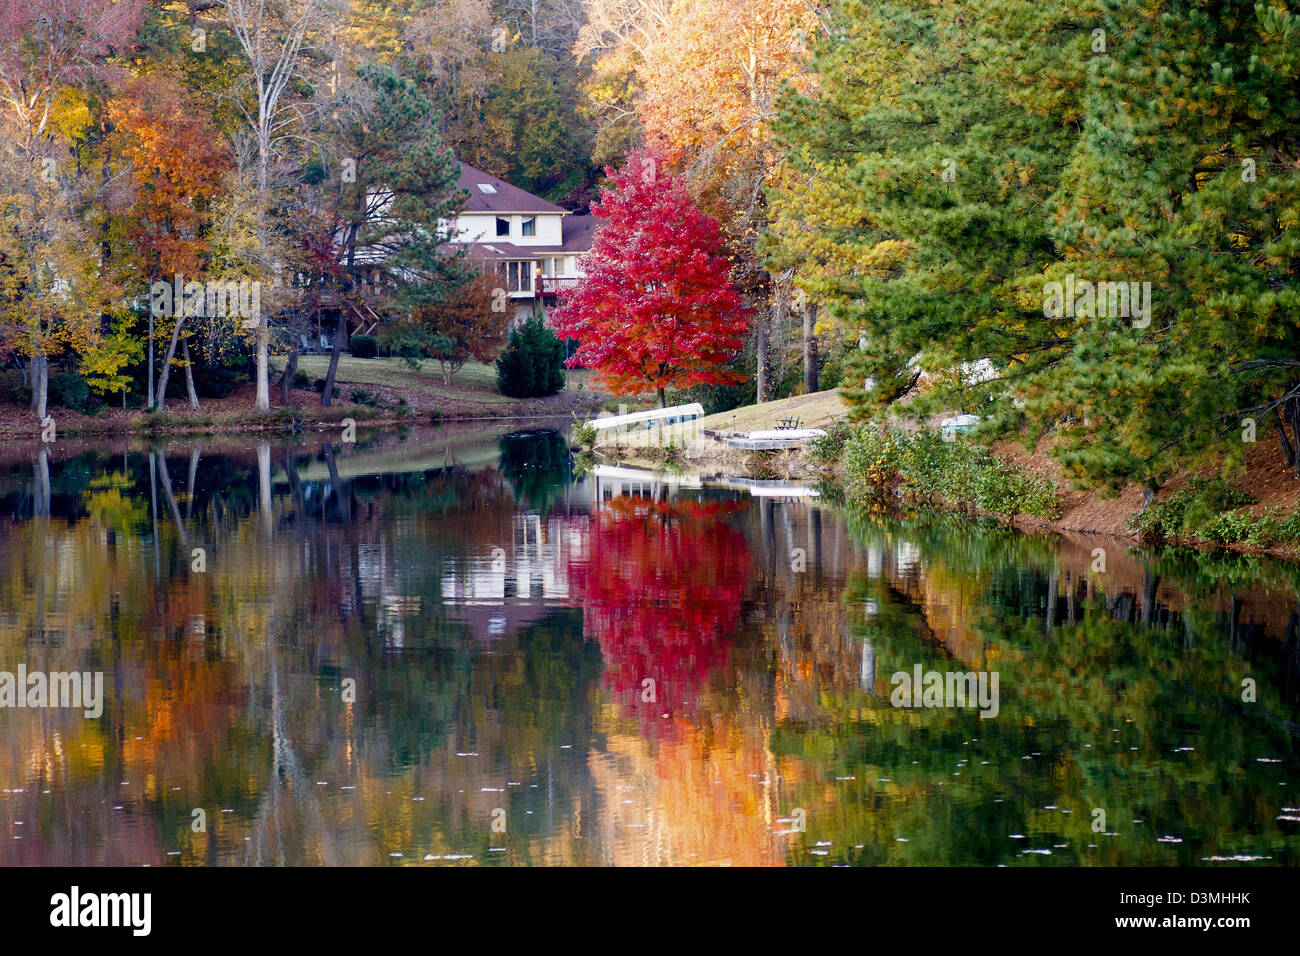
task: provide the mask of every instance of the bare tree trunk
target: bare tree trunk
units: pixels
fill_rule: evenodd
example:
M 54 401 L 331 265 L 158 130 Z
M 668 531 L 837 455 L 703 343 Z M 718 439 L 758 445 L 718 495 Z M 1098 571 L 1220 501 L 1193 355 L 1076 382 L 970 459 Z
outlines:
M 264 411 L 269 409 L 269 384 L 268 375 L 269 363 L 268 350 L 269 328 L 266 317 L 262 316 L 257 332 L 256 371 L 256 399 L 255 406 L 257 410 Z
M 187 394 L 190 407 L 196 410 L 200 409 L 200 405 L 195 386 L 192 371 L 192 363 L 187 340 L 182 340 L 182 346 Z
M 817 317 L 817 307 L 808 303 L 803 310 L 803 347 L 805 392 L 812 393 L 819 391 L 818 370 L 818 353 L 816 337 L 814 333 Z
M 146 408 L 152 412 L 155 406 L 154 378 L 155 328 L 153 307 L 151 302 L 148 317 L 147 353 L 147 395 Z
M 1293 455 L 1290 463 L 1293 467 L 1293 477 L 1300 481 L 1300 401 L 1292 397 L 1286 404 L 1286 408 L 1291 427 L 1292 435 L 1291 445 L 1293 449 Z
M 281 390 L 281 404 L 286 406 L 289 402 L 289 393 L 293 379 L 297 373 L 299 361 L 299 350 L 296 346 L 289 354 L 285 368 L 278 383 Z
M 48 384 L 49 380 L 48 365 L 48 359 L 42 351 L 37 351 L 31 358 L 31 373 L 32 407 L 39 419 L 44 419 L 48 411 Z
M 1288 466 L 1293 466 L 1296 461 L 1296 449 L 1289 440 L 1285 429 L 1283 412 L 1279 412 L 1277 417 L 1274 421 L 1279 442 L 1285 460 Z
M 330 407 L 332 399 L 334 385 L 339 361 L 343 347 L 343 341 L 346 336 L 346 312 L 340 308 L 336 329 L 333 339 L 329 365 L 323 386 L 320 403 L 324 407 Z
M 166 389 L 169 379 L 171 364 L 174 358 L 184 320 L 182 317 L 177 317 L 173 331 L 159 375 L 157 390 L 157 410 L 161 410 L 165 407 L 166 395 Z
M 768 355 L 768 346 L 765 319 L 761 311 L 755 314 L 754 328 L 756 339 L 756 403 L 765 403 L 768 387 L 767 375 Z

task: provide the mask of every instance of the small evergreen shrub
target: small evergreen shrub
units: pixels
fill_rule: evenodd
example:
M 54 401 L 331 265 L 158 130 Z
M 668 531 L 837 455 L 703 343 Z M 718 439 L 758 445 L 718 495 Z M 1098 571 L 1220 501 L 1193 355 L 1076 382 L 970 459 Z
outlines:
M 597 438 L 597 429 L 585 420 L 580 420 L 575 413 L 573 417 L 573 425 L 571 433 L 571 445 L 576 448 L 583 449 L 588 449 L 594 446 Z
M 354 335 L 350 341 L 350 352 L 353 358 L 376 358 L 378 354 L 378 343 L 374 337 L 366 335 Z
M 823 465 L 835 464 L 841 460 L 847 442 L 852 434 L 852 427 L 846 421 L 837 421 L 828 426 L 824 437 L 817 438 L 807 443 L 804 453 L 805 457 L 814 464 Z
M 565 379 L 563 368 L 563 345 L 554 333 L 537 318 L 533 316 L 520 328 L 512 331 L 508 344 L 496 362 L 498 390 L 505 395 L 517 398 L 539 397 L 554 394 L 564 387 Z

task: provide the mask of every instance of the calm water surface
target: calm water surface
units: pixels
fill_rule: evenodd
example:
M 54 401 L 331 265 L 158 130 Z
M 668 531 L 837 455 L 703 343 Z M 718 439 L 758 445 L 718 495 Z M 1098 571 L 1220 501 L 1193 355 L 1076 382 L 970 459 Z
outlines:
M 1137 551 L 1111 539 L 1032 537 L 963 517 L 869 517 L 787 490 L 604 473 L 577 479 L 561 433 L 425 429 L 372 436 L 355 445 L 208 438 L 157 445 L 70 444 L 0 452 L 0 671 L 102 671 L 105 703 L 98 719 L 73 709 L 0 708 L 0 863 L 88 865 L 937 864 L 1290 866 L 1300 861 L 1300 646 L 1296 566 L 1252 558 Z M 894 672 L 998 672 L 999 714 L 983 720 L 975 709 L 892 707 Z M 1093 571 L 1096 547 L 1105 550 L 1106 572 Z

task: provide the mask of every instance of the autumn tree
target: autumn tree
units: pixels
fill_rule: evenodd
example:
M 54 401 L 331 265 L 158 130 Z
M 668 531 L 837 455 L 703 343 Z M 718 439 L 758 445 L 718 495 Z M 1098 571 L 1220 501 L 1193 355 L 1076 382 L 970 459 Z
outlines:
M 210 258 L 209 227 L 214 199 L 224 190 L 232 163 L 230 154 L 204 110 L 171 78 L 158 74 L 137 79 L 110 105 L 118 151 L 129 172 L 132 196 L 123 211 L 126 239 L 132 249 L 136 287 L 148 293 L 156 281 L 171 283 L 177 275 L 190 282 L 203 272 Z M 158 316 L 150 304 L 148 321 L 147 366 L 149 377 L 147 399 L 149 408 L 163 408 L 170 370 L 180 342 L 186 337 L 184 309 L 174 308 L 174 315 Z M 155 326 L 160 318 L 169 340 L 154 386 Z M 198 407 L 188 358 L 184 367 L 192 406 Z
M 574 94 L 558 65 L 549 55 L 537 48 L 519 47 L 492 56 L 497 75 L 489 85 L 482 112 L 487 135 L 470 154 L 460 158 L 490 171 L 513 184 L 548 199 L 557 200 L 588 180 L 589 150 L 585 133 L 576 115 Z
M 412 321 L 427 334 L 427 353 L 439 363 L 444 383 L 450 385 L 454 375 L 470 360 L 486 363 L 494 361 L 505 345 L 508 329 L 504 302 L 498 290 L 498 281 L 485 272 L 476 276 L 451 294 L 446 302 L 432 302 L 419 307 L 412 312 Z
M 339 0 L 293 0 L 273 6 L 261 0 L 216 0 L 244 58 L 244 94 L 237 100 L 245 131 L 251 141 L 254 212 L 259 243 L 263 249 L 272 249 L 271 232 L 272 175 L 274 163 L 292 137 L 302 132 L 301 115 L 294 101 L 292 83 L 304 76 L 307 54 L 318 33 L 338 5 Z M 269 317 L 265 311 L 258 317 L 255 331 L 256 409 L 269 409 Z M 269 273 L 276 263 L 263 262 L 264 271 Z
M 590 181 L 589 137 L 577 114 L 579 70 L 573 66 L 567 48 L 576 32 L 569 0 L 524 0 L 496 5 L 484 0 L 448 0 L 421 10 L 408 23 L 406 37 L 409 52 L 404 59 L 404 72 L 419 84 L 438 108 L 441 134 L 460 160 L 554 201 Z
M 792 313 L 799 311 L 807 296 L 794 297 L 793 267 L 783 263 L 773 275 L 758 244 L 769 219 L 764 190 L 785 159 L 773 139 L 770 124 L 777 98 L 787 84 L 810 87 L 805 65 L 809 37 L 822 29 L 815 6 L 805 0 L 681 0 L 666 6 L 647 0 L 594 0 L 578 48 L 601 51 L 589 91 L 612 125 L 609 130 L 639 128 L 647 146 L 686 178 L 692 197 L 703 210 L 718 219 L 733 257 L 733 280 L 756 309 L 752 326 L 757 397 L 761 403 L 773 392 L 769 367 L 784 365 L 785 341 L 790 337 Z M 804 313 L 803 347 L 810 358 L 815 351 L 811 312 Z
M 673 0 L 590 0 L 585 4 L 583 23 L 574 45 L 574 54 L 592 63 L 591 73 L 583 84 L 588 100 L 588 113 L 594 126 L 593 158 L 609 164 L 620 163 L 642 136 L 636 104 L 641 88 L 640 71 L 655 61 L 672 18 Z
M 7 264 L 0 282 L 0 324 L 12 326 L 10 339 L 29 362 L 34 410 L 44 418 L 48 396 L 49 358 L 70 347 L 97 340 L 98 316 L 106 294 L 93 243 L 84 234 L 84 203 L 95 188 L 78 165 L 68 162 L 86 90 L 106 84 L 113 74 L 110 61 L 134 35 L 140 20 L 142 0 L 59 0 L 42 8 L 17 0 L 0 0 L 0 137 L 5 168 L 0 180 L 0 254 Z
M 701 212 L 691 200 L 681 179 L 666 172 L 653 154 L 635 150 L 623 170 L 606 170 L 612 182 L 592 211 L 606 223 L 597 232 L 586 264 L 587 276 L 573 288 L 564 290 L 552 320 L 559 335 L 580 342 L 570 364 L 594 368 L 603 384 L 619 395 L 636 394 L 652 388 L 664 406 L 667 389 L 736 381 L 737 375 L 724 366 L 743 343 L 750 316 L 730 278 L 731 269 L 717 221 Z

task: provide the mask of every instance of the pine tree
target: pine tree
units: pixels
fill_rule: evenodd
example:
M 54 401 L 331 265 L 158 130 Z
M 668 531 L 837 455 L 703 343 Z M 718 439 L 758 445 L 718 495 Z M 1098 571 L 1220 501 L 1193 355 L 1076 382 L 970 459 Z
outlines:
M 544 325 L 540 319 L 533 316 L 521 327 L 512 331 L 507 346 L 497 360 L 497 388 L 505 395 L 518 398 L 541 397 L 554 394 L 564 387 L 565 381 L 563 370 L 563 345 L 551 330 Z
M 789 158 L 779 187 L 772 191 L 773 219 L 769 247 L 777 264 L 795 267 L 809 296 L 825 304 L 824 319 L 862 333 L 863 346 L 851 358 L 845 394 L 861 417 L 915 389 L 922 369 L 935 373 L 986 357 L 1003 373 L 1018 374 L 1028 356 L 1049 361 L 1055 348 L 1054 330 L 1022 300 L 1014 279 L 1026 270 L 1043 269 L 1055 259 L 1044 205 L 1059 183 L 1060 158 L 1071 144 L 1072 131 L 1017 103 L 990 51 L 1021 30 L 1064 58 L 1087 38 L 1050 40 L 1059 24 L 1024 4 L 993 3 L 997 8 L 1018 8 L 1019 17 L 986 21 L 958 2 L 869 3 L 864 0 L 842 0 L 830 14 L 830 35 L 816 42 L 811 68 L 819 77 L 818 91 L 806 96 L 788 92 L 775 125 Z M 976 404 L 978 396 L 935 395 L 935 403 Z
M 1063 260 L 1049 276 L 1151 282 L 1150 314 L 1139 317 L 1100 317 L 1081 326 L 1073 337 L 1068 360 L 1041 378 L 1029 394 L 1028 412 L 1039 420 L 1060 422 L 1058 452 L 1069 473 L 1088 483 L 1116 486 L 1132 478 L 1153 489 L 1173 471 L 1213 457 L 1239 462 L 1250 442 L 1274 426 L 1300 478 L 1295 447 L 1300 434 L 1300 290 L 1295 282 L 1300 221 L 1300 170 L 1294 161 L 1300 141 L 1300 23 L 1296 6 L 1229 2 L 1206 6 L 1191 3 L 1109 4 L 1096 24 L 1105 40 L 1091 61 L 1080 134 L 1054 206 L 1061 211 L 1053 237 Z
M 817 96 L 787 96 L 777 129 L 792 158 L 786 181 L 774 194 L 773 254 L 798 263 L 811 293 L 827 299 L 832 317 L 863 333 L 846 392 L 858 415 L 868 415 L 917 386 L 922 369 L 932 381 L 912 410 L 964 407 L 1031 442 L 1050 429 L 1066 473 L 1087 485 L 1113 488 L 1135 480 L 1154 488 L 1174 470 L 1213 455 L 1239 459 L 1253 430 L 1297 410 L 1296 230 L 1300 175 L 1293 161 L 1300 117 L 1296 88 L 1300 26 L 1293 11 L 1244 3 L 1078 3 L 994 0 L 976 17 L 956 3 L 841 1 L 832 14 L 837 29 L 816 48 Z M 1298 466 L 1296 420 L 1282 443 Z M 988 375 L 968 374 L 983 359 Z
M 459 163 L 441 142 L 434 107 L 417 85 L 386 66 L 367 65 L 357 72 L 359 82 L 345 90 L 338 117 L 327 185 L 334 223 L 329 232 L 343 237 L 336 251 L 343 276 L 341 294 L 347 301 L 360 305 L 364 287 L 360 276 L 381 261 L 383 281 L 367 293 L 365 305 L 391 318 L 404 319 L 421 308 L 444 303 L 473 276 L 463 258 L 447 254 L 440 247 L 450 239 L 450 227 L 466 198 L 458 187 Z M 321 403 L 328 405 L 343 343 L 347 309 L 340 309 L 339 325 Z

